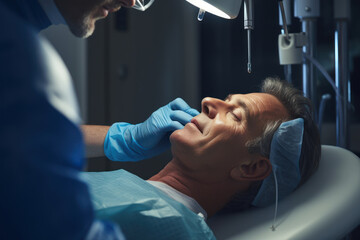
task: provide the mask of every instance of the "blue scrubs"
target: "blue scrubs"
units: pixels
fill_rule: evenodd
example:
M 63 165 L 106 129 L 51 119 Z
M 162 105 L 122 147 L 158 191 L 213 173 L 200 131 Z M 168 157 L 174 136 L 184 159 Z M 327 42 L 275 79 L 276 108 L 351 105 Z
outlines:
M 0 0 L 0 86 L 0 239 L 123 239 L 120 229 L 115 225 L 109 222 L 95 220 L 94 213 L 87 184 L 80 177 L 80 173 L 84 166 L 84 143 L 78 125 L 80 121 L 70 75 L 57 53 L 48 43 L 37 35 L 38 31 L 50 25 L 50 21 L 36 0 Z

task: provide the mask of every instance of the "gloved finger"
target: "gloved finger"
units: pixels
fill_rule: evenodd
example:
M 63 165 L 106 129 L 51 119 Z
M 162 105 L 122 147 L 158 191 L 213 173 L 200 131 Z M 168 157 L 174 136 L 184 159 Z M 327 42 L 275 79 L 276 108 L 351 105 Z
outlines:
M 185 111 L 191 108 L 182 98 L 177 98 L 171 102 L 170 101 L 170 105 L 169 103 L 171 109 L 174 110 L 181 110 Z
M 184 125 L 190 122 L 193 117 L 193 116 L 185 112 L 180 110 L 177 110 L 172 112 L 171 111 L 170 118 L 173 122 L 174 121 L 180 122 L 183 126 Z
M 176 130 L 182 129 L 184 128 L 184 124 L 183 126 L 180 122 L 175 121 L 173 121 L 170 123 L 165 127 L 164 127 L 163 131 L 167 132 L 171 134 L 172 132 Z
M 185 112 L 189 114 L 194 117 L 200 114 L 200 112 L 198 110 L 191 108 L 185 111 Z
M 190 107 L 183 99 L 179 98 L 178 98 L 174 100 L 170 103 L 170 106 L 172 110 L 182 110 L 193 116 L 193 117 L 200 114 L 197 110 Z

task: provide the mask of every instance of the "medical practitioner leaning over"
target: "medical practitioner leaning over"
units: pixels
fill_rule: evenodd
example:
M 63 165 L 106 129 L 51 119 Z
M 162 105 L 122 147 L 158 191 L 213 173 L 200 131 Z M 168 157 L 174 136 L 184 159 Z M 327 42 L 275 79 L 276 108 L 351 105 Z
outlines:
M 301 91 L 292 88 L 288 83 L 268 78 L 263 85 L 261 93 L 239 94 L 230 95 L 224 100 L 209 97 L 202 99 L 202 112 L 183 128 L 172 133 L 170 137 L 173 158 L 161 171 L 146 181 L 124 170 L 101 172 L 84 172 L 83 176 L 89 184 L 96 213 L 99 218 L 113 221 L 124 227 L 124 234 L 130 239 L 215 239 L 214 235 L 206 223 L 206 218 L 214 215 L 220 211 L 233 212 L 246 209 L 251 206 L 264 207 L 275 203 L 274 180 L 272 174 L 276 172 L 280 201 L 297 189 L 317 170 L 320 158 L 320 145 L 318 129 L 311 116 L 311 101 L 304 97 Z M 120 193 L 126 188 L 128 190 L 126 195 Z
M 80 120 L 70 76 L 60 57 L 48 42 L 38 36 L 39 31 L 53 24 L 65 23 L 77 37 L 88 37 L 94 32 L 96 20 L 104 18 L 111 12 L 119 10 L 121 6 L 130 7 L 135 4 L 134 0 L 0 0 L 0 26 L 2 30 L 0 37 L 0 161 L 1 165 L 0 184 L 0 239 L 124 239 L 121 227 L 110 222 L 96 220 L 87 185 L 80 177 L 80 173 L 84 166 L 84 148 L 83 133 L 86 144 L 87 157 L 106 155 L 112 160 L 127 161 L 135 161 L 151 157 L 169 148 L 170 144 L 168 136 L 175 130 L 182 129 L 198 112 L 190 107 L 181 99 L 177 99 L 153 113 L 145 122 L 135 125 L 120 122 L 110 126 L 82 126 L 82 134 L 79 126 Z

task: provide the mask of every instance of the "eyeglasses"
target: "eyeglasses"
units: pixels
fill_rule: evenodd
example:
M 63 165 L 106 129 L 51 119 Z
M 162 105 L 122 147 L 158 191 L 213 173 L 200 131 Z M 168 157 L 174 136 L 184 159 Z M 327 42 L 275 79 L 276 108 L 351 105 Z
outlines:
M 136 0 L 135 6 L 131 7 L 137 10 L 144 11 L 150 7 L 153 3 L 156 0 Z

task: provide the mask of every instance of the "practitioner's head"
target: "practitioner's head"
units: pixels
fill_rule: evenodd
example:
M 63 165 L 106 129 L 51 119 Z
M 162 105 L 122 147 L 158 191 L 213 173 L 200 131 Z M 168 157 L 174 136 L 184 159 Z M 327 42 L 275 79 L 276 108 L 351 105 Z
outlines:
M 109 13 L 117 11 L 122 7 L 130 7 L 135 4 L 135 0 L 55 0 L 55 3 L 68 25 L 71 31 L 75 36 L 80 37 L 88 37 L 94 32 L 95 28 L 95 23 L 97 20 L 105 18 Z

